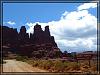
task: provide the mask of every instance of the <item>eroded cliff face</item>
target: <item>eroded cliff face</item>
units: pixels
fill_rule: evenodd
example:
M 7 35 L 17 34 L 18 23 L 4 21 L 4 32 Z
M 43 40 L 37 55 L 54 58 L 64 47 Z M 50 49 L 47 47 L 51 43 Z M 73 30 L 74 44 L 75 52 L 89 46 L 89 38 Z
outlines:
M 34 27 L 34 30 L 33 35 L 31 32 L 30 37 L 28 33 L 26 33 L 26 29 L 25 26 L 22 26 L 19 33 L 18 34 L 17 29 L 15 29 L 4 26 L 0 29 L 3 29 L 1 30 L 3 35 L 2 34 L 2 38 L 3 42 L 2 40 L 3 45 L 2 43 L 3 46 L 7 46 L 11 48 L 11 51 L 19 54 L 24 55 L 31 57 L 40 58 L 44 57 L 48 57 L 53 58 L 56 54 L 58 58 L 59 57 L 61 56 L 61 52 L 57 45 L 55 41 L 54 36 L 51 36 L 49 28 L 49 26 L 46 26 L 44 31 L 42 30 L 41 25 L 36 24 Z
M 53 47 L 57 47 L 57 44 L 55 42 L 54 37 L 50 35 L 49 26 L 46 26 L 44 32 L 42 29 L 40 25 L 36 24 L 34 27 L 34 32 L 35 33 L 31 34 L 31 38 L 34 39 L 30 41 L 33 41 L 33 44 L 40 44 L 38 45 L 47 44 L 52 44 Z

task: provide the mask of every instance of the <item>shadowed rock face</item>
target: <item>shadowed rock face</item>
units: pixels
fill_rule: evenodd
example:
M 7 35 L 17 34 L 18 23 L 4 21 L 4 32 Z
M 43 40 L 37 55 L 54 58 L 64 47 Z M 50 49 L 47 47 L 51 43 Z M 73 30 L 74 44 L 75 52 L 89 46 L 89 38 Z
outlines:
M 6 26 L 4 26 L 1 28 L 2 32 L 2 41 L 3 45 L 16 45 L 18 41 L 18 34 L 17 29 L 10 28 Z
M 22 26 L 19 33 L 18 34 L 17 29 L 10 28 L 6 26 L 2 26 L 0 29 L 2 29 L 2 35 L 3 33 L 2 37 L 3 41 L 3 46 L 8 46 L 15 52 L 22 55 L 26 55 L 30 57 L 33 57 L 34 55 L 37 56 L 38 56 L 39 53 L 41 56 L 41 52 L 43 57 L 43 54 L 46 58 L 47 55 L 45 54 L 48 54 L 53 53 L 56 49 L 56 51 L 60 51 L 61 52 L 57 46 L 57 44 L 55 42 L 54 36 L 51 36 L 50 33 L 49 26 L 46 26 L 44 31 L 42 30 L 41 25 L 36 24 L 34 27 L 34 31 L 33 35 L 31 32 L 30 36 L 30 38 L 28 33 L 26 33 L 26 29 L 25 26 Z M 36 54 L 37 52 L 37 55 Z
M 29 42 L 29 35 L 30 34 L 26 33 L 26 29 L 25 26 L 22 26 L 18 35 L 18 38 L 19 44 L 24 45 L 24 44 L 28 44 Z
M 35 33 L 31 34 L 31 40 L 32 38 L 31 42 L 32 40 L 34 44 L 41 44 L 39 45 L 44 44 L 48 44 L 48 43 L 52 44 L 53 47 L 57 47 L 56 43 L 55 42 L 54 37 L 50 35 L 49 26 L 47 26 L 45 27 L 45 31 L 43 31 L 40 25 L 36 24 L 34 27 L 34 32 Z

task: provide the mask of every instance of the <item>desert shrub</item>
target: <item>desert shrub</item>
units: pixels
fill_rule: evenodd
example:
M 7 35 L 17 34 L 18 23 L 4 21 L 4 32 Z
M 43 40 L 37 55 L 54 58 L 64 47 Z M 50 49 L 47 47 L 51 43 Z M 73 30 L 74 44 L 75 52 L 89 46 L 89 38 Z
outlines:
M 79 69 L 79 65 L 75 62 L 71 62 L 67 61 L 63 62 L 59 60 L 57 62 L 56 60 L 55 67 L 56 72 L 67 72 L 73 70 L 78 70 Z
M 55 72 L 63 72 L 65 66 L 62 61 L 58 60 L 57 59 L 54 63 L 54 68 Z
M 68 63 L 71 63 L 67 61 L 66 61 L 64 62 L 63 63 L 64 67 L 68 67 Z
M 54 60 L 56 61 L 50 60 L 34 60 L 33 62 L 32 60 L 32 65 L 35 67 L 40 67 L 38 68 L 49 70 L 51 72 L 66 72 L 71 69 L 73 70 L 77 70 L 78 68 L 78 64 L 75 62 L 63 62 L 60 60 Z
M 32 64 L 34 68 L 35 67 L 36 67 L 47 70 L 50 72 L 74 72 L 72 71 L 76 72 L 78 71 L 87 72 L 91 72 L 89 71 L 93 72 L 91 71 L 96 71 L 96 67 L 95 66 L 97 65 L 90 67 L 89 66 L 87 62 L 79 62 L 81 63 L 67 61 L 55 60 L 38 60 L 40 59 L 36 60 L 31 60 L 33 59 L 29 60 L 28 59 L 28 63 Z
M 17 55 L 16 60 L 18 61 L 22 61 L 24 62 L 29 59 L 28 58 L 27 56 L 19 56 Z
M 68 67 L 70 71 L 77 70 L 81 69 L 80 68 L 79 64 L 76 62 L 70 62 L 69 64 L 68 62 Z
M 48 60 L 45 62 L 45 69 L 47 69 L 47 70 L 51 68 L 53 65 L 52 61 Z
M 32 65 L 33 67 L 37 67 L 39 64 L 39 62 L 38 61 L 34 61 Z
M 46 70 L 50 69 L 53 64 L 52 61 L 48 60 L 42 60 L 38 61 L 39 65 L 38 66 L 43 69 L 47 69 Z
M 26 61 L 27 63 L 32 65 L 34 62 L 34 60 L 30 59 L 32 60 L 28 60 Z

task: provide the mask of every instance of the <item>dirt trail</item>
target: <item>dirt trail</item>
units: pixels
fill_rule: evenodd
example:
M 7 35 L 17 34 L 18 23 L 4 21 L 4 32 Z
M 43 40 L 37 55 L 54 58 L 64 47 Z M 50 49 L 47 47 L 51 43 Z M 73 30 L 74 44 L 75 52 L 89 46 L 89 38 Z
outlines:
M 33 67 L 27 63 L 25 62 L 13 60 L 5 60 L 6 62 L 7 63 L 3 64 L 3 72 L 48 72 L 44 70 L 43 70 Z

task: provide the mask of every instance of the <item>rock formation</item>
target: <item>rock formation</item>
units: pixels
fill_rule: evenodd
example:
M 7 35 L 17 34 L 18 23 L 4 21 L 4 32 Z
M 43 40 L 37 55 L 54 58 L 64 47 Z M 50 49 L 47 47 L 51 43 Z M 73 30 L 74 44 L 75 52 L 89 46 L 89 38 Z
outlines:
M 38 45 L 46 44 L 50 44 L 54 47 L 57 47 L 57 44 L 55 42 L 54 37 L 50 35 L 49 26 L 46 26 L 44 31 L 42 30 L 41 25 L 36 24 L 34 27 L 34 33 L 30 35 L 30 36 L 32 40 L 30 41 L 33 41 L 33 44 L 40 44 Z
M 26 34 L 26 30 L 25 26 L 22 26 L 19 33 L 18 39 L 21 45 L 22 44 L 27 44 L 29 41 L 29 36 L 27 32 Z
M 25 26 L 22 26 L 19 33 L 18 34 L 17 29 L 10 28 L 6 26 L 2 26 L 0 29 L 2 29 L 3 34 L 2 38 L 3 40 L 3 44 L 1 45 L 10 47 L 10 49 L 16 53 L 21 54 L 19 55 L 24 55 L 30 57 L 40 58 L 44 57 L 48 57 L 52 56 L 50 57 L 56 56 L 52 54 L 55 53 L 53 52 L 58 53 L 57 57 L 62 55 L 58 55 L 60 54 L 59 53 L 61 54 L 61 52 L 57 45 L 55 41 L 54 36 L 51 36 L 49 28 L 49 26 L 46 26 L 44 31 L 42 30 L 41 25 L 36 24 L 34 27 L 34 31 L 33 34 L 31 33 L 29 38 L 29 34 L 25 32 L 27 31 L 26 30 Z

